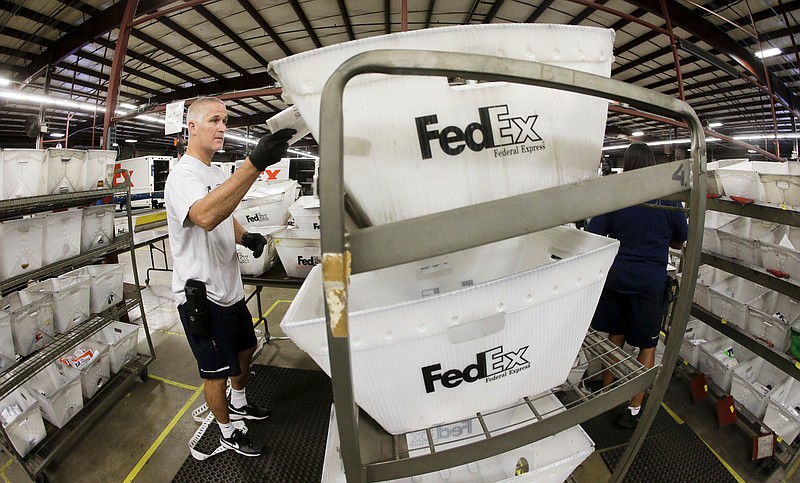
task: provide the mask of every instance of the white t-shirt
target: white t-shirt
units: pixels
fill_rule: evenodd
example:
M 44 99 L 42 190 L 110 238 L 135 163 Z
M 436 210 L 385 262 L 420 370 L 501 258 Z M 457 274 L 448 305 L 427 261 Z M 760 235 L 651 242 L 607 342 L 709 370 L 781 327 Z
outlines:
M 208 231 L 192 223 L 188 216 L 191 206 L 225 181 L 226 179 L 221 169 L 215 166 L 208 166 L 198 159 L 185 154 L 167 176 L 164 195 L 169 233 L 169 239 L 173 260 L 172 290 L 179 305 L 186 302 L 184 288 L 187 280 L 192 279 L 205 283 L 208 300 L 222 306 L 230 306 L 243 298 L 244 293 L 236 250 L 233 217 L 230 216 L 212 230 Z

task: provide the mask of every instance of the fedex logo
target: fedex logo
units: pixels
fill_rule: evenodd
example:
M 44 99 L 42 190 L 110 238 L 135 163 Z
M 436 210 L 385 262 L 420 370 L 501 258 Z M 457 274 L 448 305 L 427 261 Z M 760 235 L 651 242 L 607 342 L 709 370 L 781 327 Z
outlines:
M 488 382 L 519 372 L 530 367 L 530 363 L 524 356 L 529 346 L 522 347 L 515 351 L 504 351 L 502 345 L 476 354 L 476 363 L 467 365 L 464 369 L 450 369 L 442 372 L 442 365 L 438 363 L 421 368 L 424 385 L 427 393 L 433 393 L 436 389 L 435 384 L 438 380 L 444 388 L 448 389 L 457 387 L 462 383 L 472 383 L 484 378 Z
M 115 174 L 112 182 L 112 186 L 117 186 L 121 185 L 125 183 L 126 179 L 130 182 L 130 187 L 134 187 L 131 177 L 133 176 L 133 169 L 128 170 L 128 175 L 126 176 L 124 172 L 116 172 L 121 169 L 121 164 L 117 162 L 114 166 Z

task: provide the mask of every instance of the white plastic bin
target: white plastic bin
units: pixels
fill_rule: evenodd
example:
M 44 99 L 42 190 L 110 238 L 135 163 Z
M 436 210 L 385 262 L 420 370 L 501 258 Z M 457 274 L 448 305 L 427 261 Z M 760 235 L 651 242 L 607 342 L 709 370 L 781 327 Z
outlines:
M 693 318 L 688 321 L 685 333 L 680 347 L 679 354 L 688 364 L 694 368 L 698 368 L 700 353 L 700 345 L 707 342 L 721 338 L 722 334 L 698 319 Z
M 748 265 L 762 267 L 761 252 L 758 245 L 759 240 L 769 243 L 778 243 L 786 233 L 786 226 L 777 223 L 746 217 L 740 217 L 717 229 L 717 234 L 720 241 L 720 252 L 724 255 L 738 260 Z
M 747 305 L 770 290 L 746 279 L 733 276 L 709 286 L 709 291 L 711 302 L 711 311 L 722 319 L 733 325 L 747 331 L 748 315 Z
M 48 181 L 47 192 L 53 194 L 72 192 L 82 190 L 85 184 L 81 178 L 81 174 L 85 171 L 86 155 L 86 151 L 82 150 L 61 148 L 50 148 L 46 150 L 47 152 L 47 177 Z
M 11 326 L 11 314 L 3 310 L 0 310 L 0 373 L 12 365 L 15 361 L 15 351 Z
M 714 211 L 707 211 L 704 221 L 703 250 L 709 251 L 715 253 L 721 253 L 720 240 L 717 231 L 719 228 L 739 218 L 738 216 L 726 213 Z
M 301 196 L 289 209 L 290 214 L 298 229 L 305 230 L 320 230 L 320 199 L 313 196 Z
M 774 162 L 752 161 L 749 160 L 716 169 L 716 173 L 723 185 L 726 196 L 735 196 L 747 198 L 757 201 L 766 201 L 764 188 L 759 177 L 759 171 L 774 166 Z
M 84 398 L 89 399 L 93 397 L 102 386 L 104 386 L 110 377 L 110 367 L 109 346 L 103 342 L 91 339 L 89 339 L 80 343 L 76 349 L 61 356 L 57 361 L 66 366 L 76 369 L 80 372 L 80 381 L 82 393 Z M 86 352 L 89 352 L 94 356 L 89 359 Z
M 63 211 L 52 212 L 42 215 L 44 219 L 43 232 L 42 263 L 46 265 L 77 256 L 81 253 L 81 232 L 83 212 L 81 208 Z
M 768 395 L 767 402 L 767 406 L 764 417 L 764 423 L 788 444 L 792 444 L 800 432 L 800 382 L 789 376 L 786 381 L 773 392 Z
M 510 83 L 498 82 L 451 87 L 445 77 L 374 75 L 360 75 L 348 83 L 344 93 L 344 179 L 350 193 L 358 200 L 368 219 L 376 225 L 514 195 L 595 177 L 601 153 L 608 100 L 564 91 Z M 284 101 L 295 105 L 315 138 L 319 139 L 321 93 L 326 81 L 341 63 L 358 53 L 380 49 L 433 50 L 501 56 L 509 62 L 532 60 L 608 77 L 613 59 L 614 30 L 589 27 L 540 24 L 495 24 L 435 28 L 373 37 L 329 46 L 270 62 L 269 73 L 282 84 Z
M 62 428 L 69 420 L 83 408 L 83 400 L 80 383 L 80 372 L 57 362 L 53 362 L 23 384 L 38 401 L 44 417 L 58 428 Z
M 747 330 L 754 336 L 772 345 L 778 350 L 782 352 L 789 348 L 790 327 L 800 319 L 800 302 L 793 300 L 787 296 L 774 291 L 769 291 L 748 304 L 748 317 Z
M 43 195 L 47 194 L 47 183 L 46 154 L 45 150 L 33 149 L 2 149 L 2 199 L 8 199 Z
M 287 224 L 289 213 L 288 209 L 295 200 L 299 191 L 299 184 L 293 180 L 286 181 L 259 181 L 253 184 L 233 214 L 239 223 L 248 230 L 252 227 L 282 226 Z
M 731 277 L 734 275 L 709 265 L 701 265 L 698 269 L 698 273 L 693 300 L 700 305 L 707 309 L 711 310 L 711 301 L 709 291 L 709 286 Z
M 125 364 L 133 360 L 136 356 L 138 326 L 133 324 L 126 323 L 119 321 L 114 321 L 92 337 L 93 340 L 107 344 L 109 348 L 109 357 L 111 372 L 115 374 L 119 372 Z
M 29 303 L 39 298 L 41 293 L 52 296 L 51 303 L 56 333 L 65 333 L 90 317 L 90 300 L 91 280 L 88 275 L 67 278 L 51 278 L 31 285 L 19 292 L 21 299 L 24 303 Z
M 733 375 L 733 371 L 738 364 L 751 359 L 756 356 L 743 346 L 726 337 L 722 337 L 700 345 L 700 355 L 699 359 L 700 371 L 705 374 L 725 393 L 730 393 Z
M 707 164 L 706 193 L 713 194 L 725 195 L 724 187 L 716 170 L 722 167 L 733 165 L 745 161 L 749 161 L 745 158 L 740 159 L 733 159 L 709 161 Z
M 83 210 L 81 240 L 81 253 L 86 253 L 94 249 L 103 247 L 112 243 L 114 239 L 114 222 L 115 204 L 107 204 L 105 205 L 97 205 L 85 207 Z
M 263 234 L 267 239 L 267 245 L 260 257 L 256 258 L 251 250 L 241 245 L 236 244 L 236 250 L 241 274 L 249 276 L 259 276 L 274 266 L 277 259 L 277 253 L 273 236 L 277 232 L 286 227 L 249 227 L 248 231 Z
M 35 294 L 40 296 L 27 303 L 22 300 L 19 292 L 14 292 L 0 299 L 0 309 L 11 314 L 11 324 L 14 346 L 17 354 L 24 357 L 42 348 L 54 340 L 54 331 L 53 314 L 51 304 L 52 296 L 44 294 Z
M 756 417 L 760 419 L 765 415 L 768 395 L 779 388 L 789 376 L 779 369 L 759 357 L 755 357 L 750 360 L 738 364 L 733 373 L 731 395 L 741 404 Z
M 321 262 L 320 230 L 313 230 L 285 229 L 275 233 L 274 236 L 277 253 L 288 276 L 299 278 L 306 278 L 314 266 Z
M 80 189 L 84 190 L 105 189 L 112 187 L 112 182 L 114 170 L 114 166 L 117 154 L 116 150 L 91 150 L 90 148 L 87 152 L 84 168 L 81 174 L 81 178 L 83 185 Z
M 25 387 L 20 386 L 15 389 L 0 402 L 0 411 L 3 427 L 15 449 L 23 458 L 47 436 L 38 402 Z
M 390 433 L 396 434 L 442 423 L 465 419 L 478 412 L 507 407 L 520 398 L 555 387 L 567 379 L 595 309 L 605 278 L 618 249 L 617 240 L 562 226 L 458 252 L 352 276 L 348 298 L 355 401 Z M 328 373 L 329 364 L 323 304 L 321 267 L 313 268 L 280 324 L 284 332 Z
M 0 222 L 0 281 L 38 270 L 43 266 L 42 257 L 44 219 L 40 217 L 25 218 Z
M 61 275 L 58 277 L 63 279 L 87 275 L 89 276 L 91 281 L 90 288 L 90 309 L 91 313 L 100 313 L 122 301 L 123 299 L 123 285 L 124 264 L 101 264 L 99 265 L 91 265 L 77 269 Z
M 760 240 L 759 245 L 763 268 L 768 269 L 778 270 L 787 274 L 792 278 L 800 280 L 800 228 L 792 226 L 786 226 L 786 236 L 776 242 L 774 239 Z
M 759 171 L 759 177 L 765 193 L 765 201 L 773 203 L 795 207 L 800 207 L 800 163 L 796 162 L 771 163 Z

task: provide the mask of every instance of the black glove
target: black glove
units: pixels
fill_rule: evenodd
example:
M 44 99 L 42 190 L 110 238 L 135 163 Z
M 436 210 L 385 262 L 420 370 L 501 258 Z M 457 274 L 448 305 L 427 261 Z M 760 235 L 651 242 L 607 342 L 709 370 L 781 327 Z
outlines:
M 286 153 L 289 147 L 288 142 L 291 137 L 296 134 L 296 130 L 292 129 L 282 129 L 272 134 L 268 134 L 260 138 L 259 142 L 253 150 L 249 157 L 250 161 L 259 171 L 263 171 L 268 166 L 278 163 Z
M 255 258 L 259 258 L 263 252 L 264 248 L 267 244 L 267 240 L 262 234 L 256 233 L 246 232 L 242 237 L 242 245 L 249 249 L 253 252 Z

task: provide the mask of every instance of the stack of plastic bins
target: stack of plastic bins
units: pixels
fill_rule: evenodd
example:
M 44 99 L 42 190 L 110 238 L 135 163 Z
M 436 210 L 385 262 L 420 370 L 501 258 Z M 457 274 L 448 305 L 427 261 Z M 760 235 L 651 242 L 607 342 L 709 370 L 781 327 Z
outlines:
M 5 431 L 16 451 L 24 457 L 46 437 L 46 431 L 38 402 L 25 387 L 17 387 L 0 402 L 0 418 Z
M 85 183 L 81 178 L 81 174 L 85 172 L 86 151 L 74 149 L 54 148 L 49 148 L 47 151 L 47 165 L 48 177 L 47 193 L 54 194 L 71 192 L 83 190 Z
M 725 195 L 724 187 L 716 170 L 722 167 L 725 167 L 745 161 L 749 161 L 745 158 L 741 159 L 734 159 L 710 161 L 707 164 L 706 192 L 709 194 Z
M 0 372 L 3 371 L 12 365 L 15 361 L 15 349 L 13 341 L 13 336 L 11 326 L 12 315 L 4 310 L 0 310 Z
M 719 168 L 716 172 L 724 187 L 726 196 L 734 196 L 746 198 L 758 201 L 764 201 L 765 197 L 764 188 L 759 177 L 759 171 L 772 167 L 776 164 L 772 162 L 752 161 L 747 160 L 743 162 Z
M 786 226 L 786 236 L 778 242 L 772 241 L 769 237 L 759 241 L 759 246 L 762 262 L 762 266 L 766 269 L 778 270 L 787 274 L 792 278 L 800 280 L 800 242 L 800 228 L 793 226 Z
M 84 184 L 80 189 L 87 190 L 102 189 L 111 187 L 114 170 L 114 165 L 117 153 L 115 150 L 88 150 L 83 172 L 81 178 Z
M 785 206 L 790 206 L 796 209 L 800 206 L 800 163 L 794 162 L 787 162 L 783 163 L 769 163 L 772 164 L 759 171 L 759 177 L 764 189 L 765 197 L 765 201 Z
M 349 325 L 352 343 L 352 364 L 355 401 L 390 433 L 396 434 L 472 417 L 476 412 L 505 408 L 527 395 L 538 394 L 566 381 L 593 314 L 609 268 L 618 248 L 617 240 L 562 226 L 420 261 L 352 275 L 349 292 Z M 321 266 L 313 268 L 280 324 L 285 333 L 329 374 L 329 362 L 323 305 Z
M 789 348 L 790 327 L 800 319 L 800 302 L 780 293 L 773 291 L 769 291 L 748 304 L 748 317 L 747 330 L 755 337 L 772 345 L 778 350 L 782 352 Z
M 733 373 L 731 395 L 750 412 L 757 418 L 762 419 L 766 410 L 768 396 L 779 388 L 789 376 L 784 372 L 773 365 L 758 357 L 738 364 Z
M 800 382 L 790 376 L 786 381 L 770 394 L 767 399 L 767 406 L 763 422 L 788 444 L 792 444 L 800 432 Z
M 82 276 L 65 278 L 51 278 L 29 286 L 19 292 L 23 303 L 30 303 L 42 294 L 52 296 L 51 303 L 55 328 L 55 333 L 64 333 L 88 319 L 90 314 L 90 278 L 87 274 Z
M 80 254 L 81 229 L 83 213 L 81 208 L 49 213 L 40 216 L 44 218 L 42 252 L 42 265 L 48 265 L 58 261 L 77 256 Z
M 5 280 L 9 278 L 33 272 L 43 266 L 42 258 L 44 219 L 40 217 L 32 217 L 0 222 L 0 280 Z
M 90 286 L 90 309 L 91 313 L 100 313 L 115 305 L 123 301 L 123 287 L 124 265 L 120 264 L 102 264 L 98 265 L 91 265 L 77 269 L 61 275 L 57 278 L 64 279 L 78 277 L 89 276 L 91 281 Z
M 297 228 L 301 230 L 320 230 L 320 201 L 318 197 L 312 196 L 302 196 L 289 208 L 289 212 Z
M 254 183 L 238 206 L 233 215 L 242 226 L 248 229 L 252 227 L 283 226 L 287 224 L 289 214 L 288 210 L 297 197 L 299 190 L 299 184 L 293 180 L 284 181 L 263 181 Z
M 711 301 L 709 291 L 709 286 L 733 276 L 729 273 L 715 267 L 708 265 L 701 265 L 698 269 L 698 274 L 695 286 L 695 291 L 693 295 L 693 301 L 698 304 L 707 309 L 711 310 Z M 682 274 L 677 274 L 679 283 L 682 277 Z
M 118 321 L 114 321 L 92 337 L 92 340 L 106 344 L 109 350 L 110 371 L 115 374 L 119 372 L 125 365 L 136 357 L 136 348 L 137 342 L 138 326 Z
M 55 334 L 54 328 L 52 307 L 51 306 L 52 296 L 45 294 L 32 294 L 31 302 L 24 303 L 19 292 L 14 292 L 0 300 L 0 309 L 11 313 L 11 325 L 15 351 L 21 356 L 26 356 L 42 348 L 52 342 Z
M 83 397 L 90 400 L 96 393 L 108 380 L 110 376 L 110 366 L 109 347 L 107 344 L 91 339 L 87 339 L 80 344 L 73 352 L 65 354 L 58 360 L 63 364 L 78 370 L 80 373 L 80 381 Z M 89 350 L 93 355 L 90 360 L 85 356 Z
M 1 161 L 2 185 L 0 189 L 0 199 L 8 199 L 43 195 L 47 194 L 46 151 L 34 149 L 3 149 Z
M 752 359 L 755 355 L 743 346 L 726 337 L 722 337 L 700 345 L 699 370 L 705 374 L 726 394 L 730 393 L 733 375 L 733 371 L 739 363 Z
M 786 232 L 786 226 L 781 224 L 747 217 L 741 217 L 717 229 L 717 234 L 720 241 L 720 251 L 723 255 L 738 260 L 747 265 L 758 267 L 762 267 L 761 254 L 758 244 L 759 240 L 776 244 L 783 238 Z
M 288 276 L 299 278 L 306 278 L 314 266 L 320 263 L 321 257 L 320 230 L 284 229 L 274 233 L 274 236 L 277 252 L 283 266 Z
M 720 243 L 720 239 L 716 231 L 721 227 L 739 218 L 738 216 L 721 212 L 711 211 L 706 213 L 704 224 L 703 246 L 703 250 L 715 253 L 721 253 Z
M 722 334 L 698 319 L 692 319 L 688 321 L 686 331 L 680 348 L 679 355 L 692 367 L 697 369 L 698 367 L 700 352 L 700 345 L 707 342 L 721 338 Z
M 723 320 L 743 330 L 747 330 L 747 326 L 749 314 L 747 307 L 754 300 L 768 292 L 767 288 L 737 276 L 732 276 L 714 284 L 709 287 L 709 293 L 711 301 L 711 311 Z
M 98 205 L 86 207 L 83 210 L 81 233 L 81 253 L 85 253 L 89 251 L 110 245 L 114 239 L 114 219 L 115 205 L 111 204 L 105 205 Z
M 80 372 L 59 362 L 52 362 L 23 385 L 38 400 L 45 419 L 60 429 L 83 408 L 83 398 L 80 383 Z

